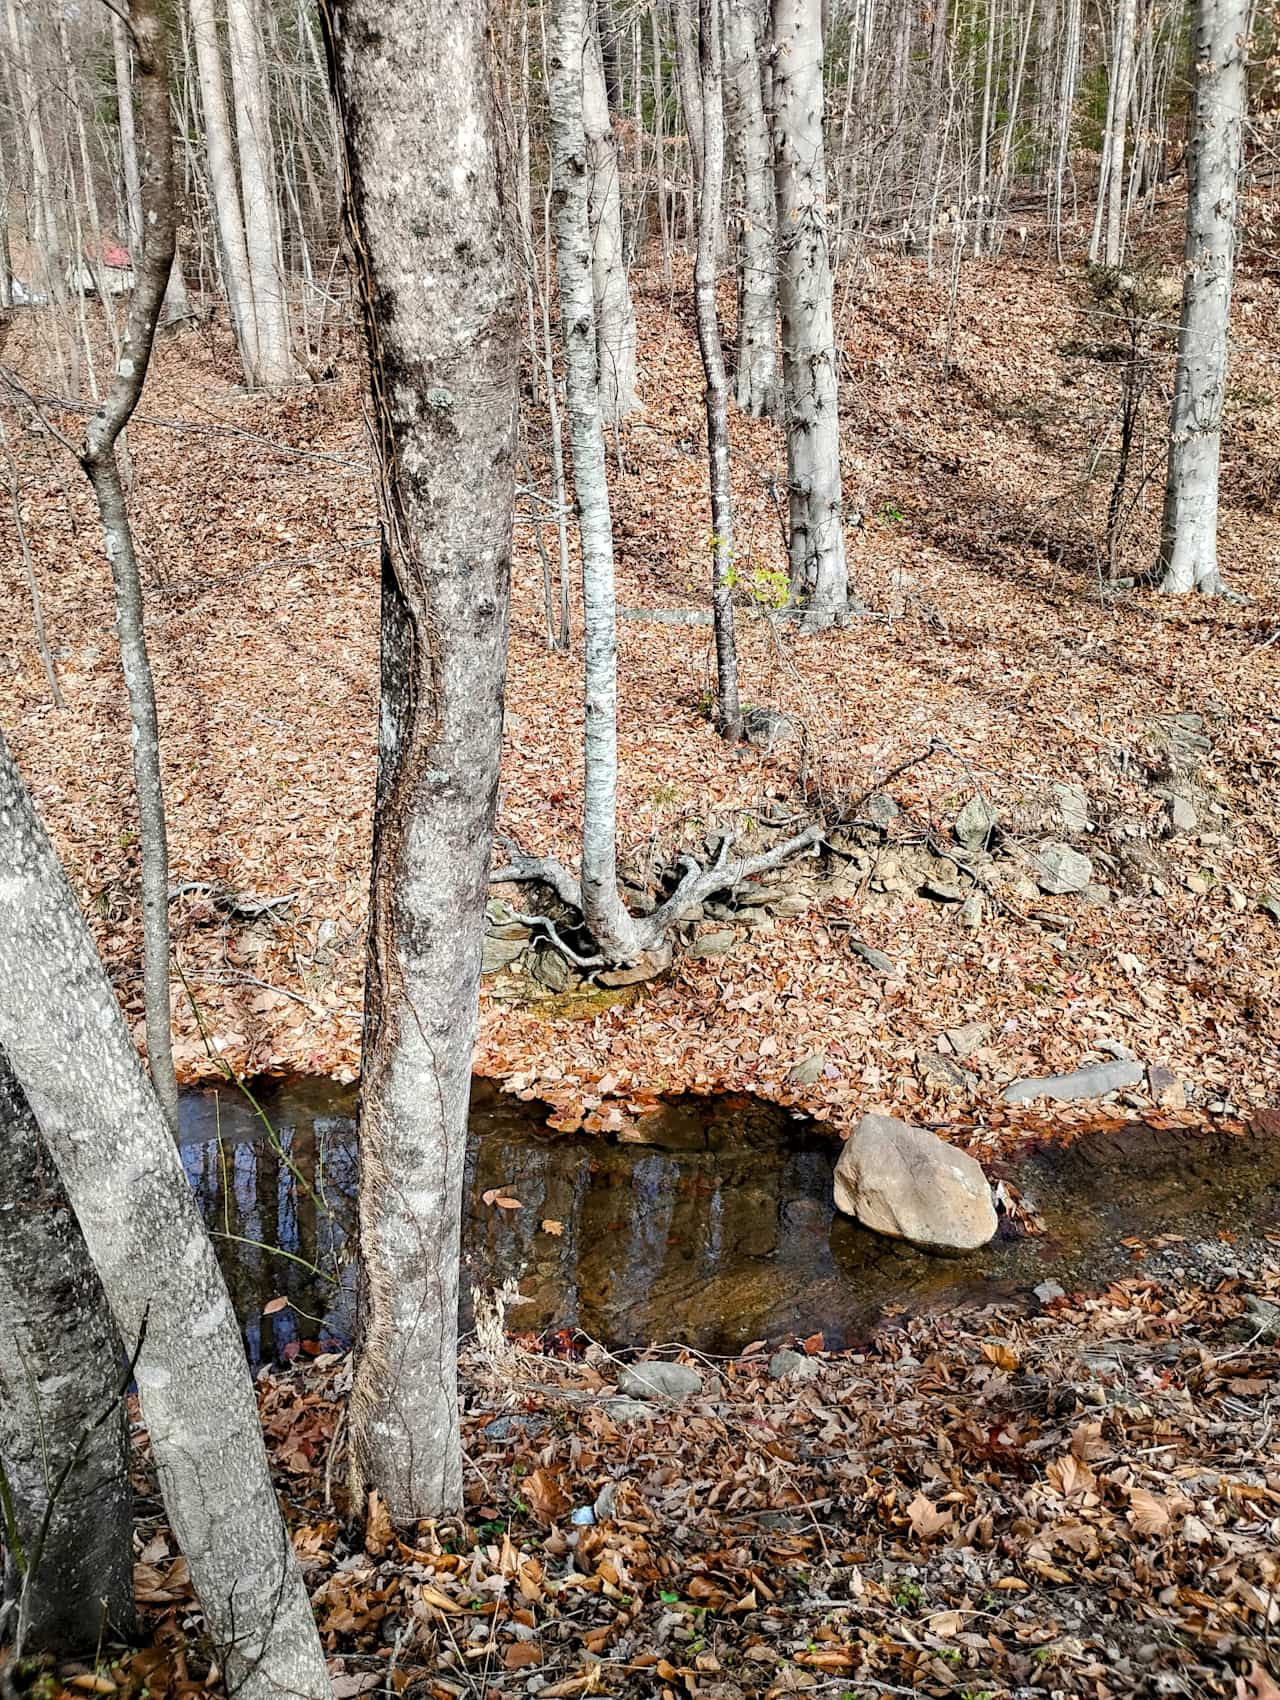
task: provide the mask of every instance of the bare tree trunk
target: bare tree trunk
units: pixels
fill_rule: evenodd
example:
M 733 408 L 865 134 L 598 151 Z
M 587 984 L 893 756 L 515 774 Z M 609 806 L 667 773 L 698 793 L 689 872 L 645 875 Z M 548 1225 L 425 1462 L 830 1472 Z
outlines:
M 713 565 L 713 607 L 717 669 L 717 724 L 723 736 L 734 742 L 741 736 L 732 586 L 732 517 L 727 384 L 716 302 L 716 253 L 720 228 L 724 172 L 723 71 L 720 0 L 700 0 L 701 101 L 703 116 L 703 169 L 699 200 L 698 244 L 695 266 L 695 302 L 698 338 L 706 382 L 705 401 L 707 422 Z
M 1114 108 L 1107 196 L 1107 217 L 1104 259 L 1108 266 L 1118 266 L 1123 258 L 1124 232 L 1123 216 L 1126 202 L 1125 158 L 1128 113 L 1130 102 L 1136 26 L 1136 0 L 1120 0 L 1117 16 L 1117 38 L 1115 62 L 1116 97 Z
M 695 191 L 701 182 L 703 165 L 703 126 L 698 49 L 697 0 L 671 0 L 673 24 L 677 83 L 689 146 L 692 178 Z
M 257 334 L 256 383 L 269 388 L 295 383 L 302 374 L 292 355 L 287 300 L 279 242 L 272 165 L 272 149 L 256 0 L 226 0 L 249 276 Z
M 211 197 L 218 233 L 223 281 L 246 383 L 251 389 L 258 386 L 259 342 L 245 238 L 245 229 L 224 88 L 222 59 L 214 0 L 188 0 L 195 47 L 206 140 Z
M 116 448 L 118 440 L 140 400 L 174 253 L 174 216 L 167 32 L 156 0 L 134 0 L 132 22 L 143 129 L 142 192 L 144 245 L 135 263 L 135 281 L 121 354 L 110 391 L 89 421 L 79 457 L 95 493 L 114 584 L 116 621 L 130 706 L 132 755 L 139 814 L 144 946 L 144 996 L 148 1059 L 157 1095 L 172 1129 L 177 1130 L 177 1090 L 172 1054 L 169 991 L 168 861 L 156 700 L 145 634 L 143 594 Z
M 132 1516 L 124 1403 L 124 1355 L 98 1277 L 27 1100 L 0 1049 L 0 1484 L 5 1488 L 3 1519 L 7 1563 L 0 1614 L 0 1637 L 12 1644 L 17 1660 L 33 1649 L 63 1654 L 95 1650 L 105 1640 L 128 1639 L 134 1630 Z
M 848 585 L 843 526 L 837 379 L 823 133 L 823 64 L 819 0 L 773 0 L 774 73 L 773 86 L 775 167 L 780 258 L 779 275 L 788 466 L 791 592 L 795 599 L 809 599 L 811 625 L 827 624 L 847 607 Z
M 665 92 L 662 74 L 662 46 L 658 0 L 653 0 L 650 10 L 654 113 L 653 124 L 654 133 L 655 173 L 662 264 L 664 284 L 669 291 L 672 286 L 672 248 L 665 150 L 664 117 Z
M 3 875 L 0 879 L 0 1045 L 25 1093 L 78 1221 L 134 1370 L 170 1524 L 187 1561 L 228 1691 L 246 1700 L 327 1700 L 330 1683 L 305 1588 L 274 1496 L 254 1395 L 230 1298 L 165 1118 L 148 1084 L 93 942 L 13 760 L 0 737 L 0 825 L 3 829 Z M 134 0 L 140 63 L 151 56 L 154 24 L 144 0 Z
M 738 312 L 735 399 L 744 412 L 757 417 L 771 416 L 778 411 L 776 210 L 770 138 L 760 85 L 763 18 L 759 0 L 726 0 L 724 12 L 724 102 L 734 159 L 741 182 L 742 204 L 738 214 Z
M 612 131 L 598 33 L 590 19 L 582 51 L 583 111 L 587 150 L 589 222 L 592 242 L 592 270 L 601 411 L 606 424 L 615 425 L 640 407 L 636 394 L 636 323 L 625 264 L 618 152 Z
M 134 118 L 128 20 L 119 10 L 111 11 L 111 27 L 122 172 L 125 189 L 125 202 L 128 219 L 130 256 L 135 265 L 139 264 L 143 247 L 142 197 Z
M 1228 343 L 1243 125 L 1247 106 L 1249 0 L 1195 0 L 1192 13 L 1192 61 L 1196 68 L 1195 98 L 1188 154 L 1188 194 L 1183 297 L 1171 418 L 1168 467 L 1160 556 L 1165 591 L 1182 595 L 1194 589 L 1211 596 L 1223 590 L 1217 555 L 1218 492 L 1222 414 L 1228 363 Z
M 351 1407 L 356 1492 L 376 1487 L 397 1522 L 439 1516 L 461 1507 L 462 1474 L 457 1395 L 457 1326 L 461 1200 L 484 917 L 500 756 L 514 485 L 519 328 L 516 291 L 504 240 L 484 0 L 332 0 L 324 13 L 349 186 L 348 215 L 366 321 L 383 502 L 382 659 L 380 737 L 360 1121 L 360 1253 L 363 1304 Z M 397 74 L 388 78 L 382 42 L 395 42 Z
M 581 900 L 585 921 L 607 959 L 631 960 L 639 951 L 637 928 L 618 895 L 616 866 L 617 756 L 616 606 L 610 510 L 600 403 L 597 384 L 591 242 L 588 213 L 589 165 L 583 114 L 583 64 L 589 26 L 585 0 L 557 0 L 550 25 L 549 112 L 553 167 L 553 193 L 568 416 L 582 559 L 585 636 L 585 762 Z

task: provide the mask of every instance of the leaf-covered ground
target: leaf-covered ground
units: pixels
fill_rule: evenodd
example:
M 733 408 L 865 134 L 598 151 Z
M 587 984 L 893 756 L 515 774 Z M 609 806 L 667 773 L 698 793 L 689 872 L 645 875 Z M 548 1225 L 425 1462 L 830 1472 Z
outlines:
M 874 254 L 845 269 L 838 291 L 851 571 L 869 612 L 839 632 L 797 639 L 744 606 L 739 628 L 745 701 L 786 710 L 805 738 L 771 754 L 721 744 L 705 715 L 711 661 L 708 631 L 623 621 L 620 637 L 623 865 L 637 883 L 712 831 L 843 812 L 884 782 L 902 810 L 884 849 L 946 843 L 958 807 L 978 789 L 993 799 L 1015 852 L 1054 835 L 1055 785 L 1082 787 L 1090 820 L 1076 835 L 1112 900 L 1050 899 L 997 883 L 975 931 L 960 924 L 958 903 L 917 898 L 871 876 L 747 931 L 727 957 L 679 956 L 673 974 L 632 1000 L 571 1018 L 548 1000 L 486 995 L 477 1068 L 558 1103 L 570 1119 L 638 1089 L 749 1089 L 807 1107 L 842 1127 L 879 1108 L 963 1129 L 1031 1118 L 998 1105 L 1003 1081 L 1068 1068 L 1117 1043 L 1174 1072 L 1197 1120 L 1278 1100 L 1280 923 L 1258 904 L 1280 891 L 1280 606 L 1275 505 L 1280 434 L 1280 285 L 1247 267 L 1239 285 L 1228 421 L 1221 559 L 1246 605 L 1104 590 L 1099 543 L 1116 455 L 1119 330 L 1079 276 L 1030 257 L 965 263 L 953 303 L 945 264 Z M 376 534 L 354 336 L 331 383 L 273 399 L 240 396 L 225 330 L 214 328 L 163 346 L 132 435 L 134 497 L 161 711 L 173 862 L 178 1060 L 188 1077 L 213 1071 L 187 999 L 198 1000 L 212 1044 L 240 1071 L 357 1071 L 376 681 Z M 52 708 L 36 654 L 12 512 L 0 513 L 5 726 L 86 907 L 131 1017 L 141 1031 L 137 859 L 124 704 L 106 571 L 84 479 L 13 412 L 18 502 L 67 708 Z M 655 275 L 638 278 L 645 408 L 612 455 L 621 602 L 634 606 L 705 606 L 709 566 L 701 390 L 685 266 L 668 293 Z M 501 827 L 528 850 L 574 856 L 580 816 L 581 657 L 547 652 L 533 526 L 546 507 L 520 502 Z M 734 417 L 736 552 L 742 582 L 780 566 L 784 457 L 777 427 Z M 1169 333 L 1156 331 L 1150 390 L 1124 510 L 1118 565 L 1140 571 L 1154 558 Z M 1177 714 L 1199 716 L 1192 830 L 1164 835 Z M 990 1029 L 961 1093 L 947 1093 L 928 1064 L 943 1030 L 978 1020 Z M 15 320 L 6 358 L 38 378 L 37 321 Z M 541 405 L 531 397 L 525 419 L 535 480 L 548 491 Z M 890 958 L 884 974 L 852 949 L 854 939 Z
M 489 1336 L 464 1358 L 465 1517 L 397 1538 L 376 1505 L 363 1530 L 345 1522 L 341 1401 L 348 1363 L 333 1355 L 259 1380 L 263 1424 L 341 1700 L 363 1692 L 458 1697 L 605 1695 L 726 1700 L 804 1692 L 835 1696 L 1176 1695 L 1271 1700 L 1280 1692 L 1280 1460 L 1275 1421 L 1279 1271 L 1273 1250 L 1170 1244 L 1100 1296 L 1063 1296 L 1033 1318 L 994 1308 L 892 1328 L 863 1351 L 826 1356 L 815 1339 L 813 1377 L 771 1380 L 765 1351 L 699 1365 L 704 1390 L 679 1405 L 613 1406 L 618 1364 L 598 1346 L 557 1358 Z M 202 1677 L 200 1622 L 156 1502 L 143 1437 L 139 1436 L 139 1588 L 154 1630 L 153 1646 L 106 1674 L 122 1692 L 178 1695 Z

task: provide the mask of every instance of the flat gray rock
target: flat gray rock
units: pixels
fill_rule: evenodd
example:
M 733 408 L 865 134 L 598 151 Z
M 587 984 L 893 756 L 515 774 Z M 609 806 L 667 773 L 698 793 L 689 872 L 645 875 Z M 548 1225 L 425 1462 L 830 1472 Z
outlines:
M 1093 882 L 1093 868 L 1090 858 L 1065 843 L 1047 841 L 1041 844 L 1035 856 L 1035 875 L 1040 891 L 1050 895 L 1064 895 L 1079 892 Z
M 618 1379 L 619 1394 L 640 1399 L 659 1399 L 682 1400 L 703 1391 L 703 1379 L 701 1374 L 690 1366 L 664 1361 L 654 1361 L 628 1365 L 622 1370 Z
M 651 1419 L 654 1413 L 652 1405 L 644 1400 L 625 1396 L 615 1396 L 605 1402 L 604 1409 L 611 1419 L 617 1422 L 625 1422 Z
M 820 1375 L 823 1371 L 821 1362 L 793 1349 L 780 1349 L 771 1357 L 768 1368 L 769 1378 L 776 1381 L 788 1379 L 805 1379 Z
M 1145 1070 L 1141 1062 L 1117 1060 L 1080 1069 L 1068 1074 L 1017 1080 L 1003 1091 L 1002 1100 L 1009 1104 L 1027 1103 L 1043 1098 L 1062 1103 L 1080 1101 L 1103 1096 L 1111 1092 L 1139 1085 L 1143 1081 Z
M 864 1117 L 842 1150 L 834 1175 L 834 1197 L 837 1208 L 876 1232 L 934 1250 L 967 1251 L 985 1244 L 996 1234 L 997 1219 L 990 1187 L 981 1166 L 971 1157 L 928 1131 L 914 1128 L 894 1117 L 872 1114 Z

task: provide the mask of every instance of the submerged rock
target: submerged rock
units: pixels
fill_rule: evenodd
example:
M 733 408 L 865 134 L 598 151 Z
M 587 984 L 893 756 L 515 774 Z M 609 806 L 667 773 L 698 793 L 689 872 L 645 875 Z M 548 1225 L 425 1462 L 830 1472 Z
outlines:
M 834 1173 L 834 1195 L 837 1208 L 874 1231 L 930 1249 L 958 1251 L 977 1249 L 996 1234 L 997 1220 L 989 1184 L 978 1162 L 936 1136 L 887 1115 L 865 1115 L 844 1147 Z
M 642 1399 L 662 1398 L 680 1400 L 702 1392 L 703 1379 L 700 1373 L 690 1366 L 664 1361 L 651 1361 L 626 1366 L 619 1375 L 618 1386 L 621 1395 Z
M 1038 1078 L 1025 1078 L 1013 1082 L 1002 1093 L 1003 1102 L 1010 1104 L 1021 1104 L 1044 1098 L 1063 1103 L 1084 1100 L 1138 1085 L 1144 1080 L 1145 1068 L 1137 1061 L 1114 1061 L 1080 1069 L 1067 1074 Z

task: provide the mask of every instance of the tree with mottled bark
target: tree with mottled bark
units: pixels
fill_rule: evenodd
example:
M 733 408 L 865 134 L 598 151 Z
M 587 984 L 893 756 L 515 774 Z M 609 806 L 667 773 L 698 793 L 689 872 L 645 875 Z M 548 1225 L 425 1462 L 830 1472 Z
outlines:
M 724 60 L 723 105 L 741 199 L 731 218 L 737 229 L 738 315 L 736 349 L 735 398 L 738 406 L 754 417 L 770 417 L 778 411 L 776 206 L 770 136 L 762 95 L 761 59 L 764 18 L 760 0 L 725 0 L 723 18 Z
M 820 0 L 773 0 L 773 112 L 785 417 L 788 471 L 790 582 L 792 599 L 808 603 L 808 623 L 814 627 L 830 623 L 844 611 L 849 597 L 843 521 L 838 391 L 823 129 L 823 48 Z
M 703 126 L 703 169 L 698 201 L 698 232 L 695 268 L 695 306 L 698 340 L 704 369 L 713 560 L 712 595 L 717 674 L 716 722 L 723 736 L 735 742 L 741 735 L 733 597 L 732 511 L 728 422 L 728 389 L 716 301 L 717 257 L 724 175 L 723 68 L 721 0 L 700 0 L 700 61 Z
M 382 500 L 381 704 L 360 1116 L 359 1244 L 361 1305 L 350 1414 L 357 1496 L 375 1488 L 397 1523 L 458 1511 L 462 1486 L 456 1351 L 461 1206 L 471 1070 L 502 726 L 520 358 L 517 300 L 504 229 L 484 0 L 327 0 L 323 12 L 344 146 L 348 224 L 365 318 Z
M 1194 0 L 1190 37 L 1196 81 L 1187 163 L 1188 192 L 1182 305 L 1170 426 L 1169 451 L 1160 554 L 1163 590 L 1172 593 L 1220 594 L 1223 588 L 1217 544 L 1221 427 L 1228 366 L 1228 345 L 1243 131 L 1248 93 L 1247 59 L 1250 0 Z
M 222 279 L 246 385 L 252 389 L 258 385 L 258 337 L 246 244 L 244 222 L 225 92 L 223 65 L 214 0 L 188 0 L 203 117 L 210 191 L 217 234 Z
M 132 1521 L 127 1427 L 124 1408 L 125 1362 L 120 1340 L 87 1247 L 25 1095 L 0 1049 L 0 1538 L 6 1562 L 0 1588 L 0 1642 L 10 1643 L 17 1659 L 34 1650 L 64 1655 L 95 1651 L 104 1641 L 129 1638 L 134 1628 Z
M 94 491 L 113 579 L 116 622 L 130 711 L 131 745 L 139 819 L 144 961 L 144 1000 L 148 1059 L 157 1094 L 174 1132 L 177 1126 L 177 1089 L 173 1063 L 169 988 L 168 853 L 161 768 L 159 720 L 145 629 L 143 589 L 116 446 L 141 397 L 174 255 L 175 219 L 168 61 L 168 32 L 161 0 L 133 0 L 130 23 L 141 121 L 140 180 L 142 251 L 135 261 L 135 280 L 123 343 L 110 389 L 89 420 L 78 457 Z
M 589 26 L 585 0 L 556 0 L 548 34 L 548 101 L 565 385 L 581 555 L 584 610 L 584 798 L 580 878 L 575 878 L 555 857 L 533 857 L 506 840 L 509 861 L 491 875 L 492 882 L 535 881 L 548 885 L 565 905 L 578 912 L 595 948 L 586 953 L 574 950 L 545 916 L 538 921 L 558 949 L 579 967 L 625 967 L 636 981 L 660 972 L 672 959 L 671 933 L 699 902 L 818 844 L 822 831 L 814 825 L 762 855 L 731 861 L 732 836 L 724 834 L 713 865 L 705 868 L 686 854 L 670 896 L 644 916 L 634 916 L 620 897 L 617 874 L 617 607 L 605 446 L 596 376 L 586 145 L 582 110 L 583 48 Z
M 588 202 L 600 404 L 605 423 L 613 426 L 638 409 L 636 365 L 636 322 L 625 262 L 619 156 L 611 121 L 598 28 L 592 18 L 582 49 L 583 110 L 588 177 Z
M 1132 90 L 1138 0 L 1115 0 L 1113 49 L 1097 203 L 1089 254 L 1091 263 L 1117 267 L 1122 261 L 1124 244 L 1124 211 L 1126 199 L 1125 160 L 1129 108 Z
M 257 0 L 227 0 L 227 20 L 251 303 L 256 333 L 255 385 L 270 388 L 296 383 L 302 374 L 293 354 L 274 183 L 271 133 Z
M 168 1519 L 187 1563 L 228 1692 L 247 1700 L 328 1700 L 327 1670 L 303 1581 L 274 1494 L 253 1389 L 230 1297 L 164 1114 L 146 1076 L 84 919 L 7 747 L 0 736 L 0 1045 L 25 1095 L 84 1237 L 134 1373 Z

